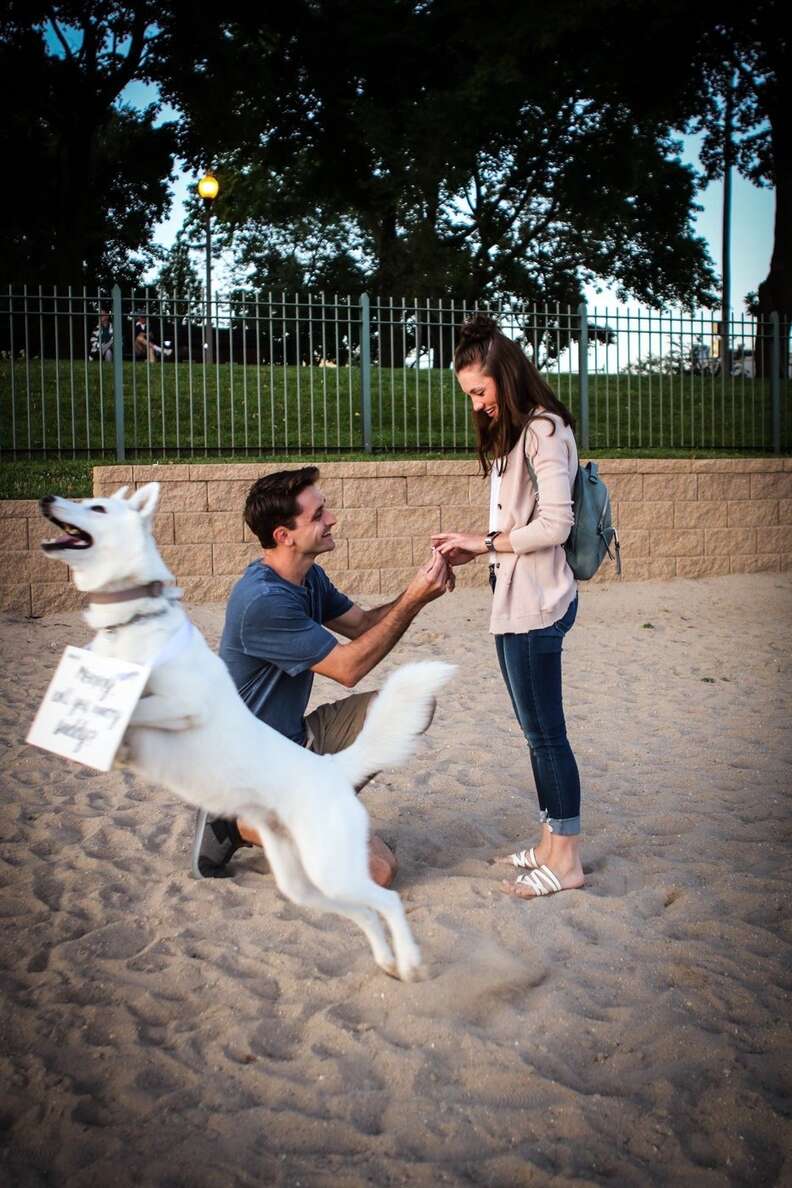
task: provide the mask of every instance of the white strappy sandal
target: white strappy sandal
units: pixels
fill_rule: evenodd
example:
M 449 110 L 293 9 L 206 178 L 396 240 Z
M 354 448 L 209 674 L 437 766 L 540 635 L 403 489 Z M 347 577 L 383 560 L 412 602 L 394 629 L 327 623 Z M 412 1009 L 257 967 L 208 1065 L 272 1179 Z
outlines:
M 538 869 L 541 864 L 537 861 L 535 853 L 535 847 L 513 853 L 507 857 L 505 861 L 511 863 L 515 868 L 534 870 Z
M 551 895 L 563 890 L 562 885 L 555 873 L 545 864 L 532 869 L 531 873 L 519 875 L 515 881 L 515 885 L 529 887 L 535 897 Z

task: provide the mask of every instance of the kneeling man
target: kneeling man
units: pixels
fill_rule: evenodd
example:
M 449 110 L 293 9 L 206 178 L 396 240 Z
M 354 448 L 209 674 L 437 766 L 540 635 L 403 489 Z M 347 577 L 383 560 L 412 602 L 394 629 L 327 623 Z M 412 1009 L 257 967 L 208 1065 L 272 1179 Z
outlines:
M 231 592 L 219 651 L 244 701 L 257 717 L 295 742 L 324 755 L 337 752 L 351 745 L 362 727 L 373 692 L 354 694 L 305 714 L 316 672 L 353 689 L 390 651 L 422 608 L 453 586 L 453 576 L 439 553 L 417 572 L 405 591 L 394 601 L 366 612 L 337 590 L 315 559 L 336 547 L 331 531 L 336 522 L 318 485 L 319 469 L 311 466 L 258 478 L 247 495 L 244 521 L 263 546 L 262 558 L 252 561 Z M 229 859 L 241 846 L 261 844 L 257 833 L 243 823 L 218 819 L 208 821 L 202 838 L 198 866 L 203 877 L 226 877 Z M 371 837 L 370 866 L 372 877 L 383 886 L 389 885 L 396 872 L 396 858 L 379 838 Z M 342 645 L 331 632 L 345 636 L 350 642 Z

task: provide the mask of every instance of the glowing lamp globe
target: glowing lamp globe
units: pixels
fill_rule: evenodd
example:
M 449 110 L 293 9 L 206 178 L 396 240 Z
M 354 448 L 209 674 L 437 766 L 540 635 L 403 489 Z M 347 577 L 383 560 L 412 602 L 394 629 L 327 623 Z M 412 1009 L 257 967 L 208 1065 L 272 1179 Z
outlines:
M 211 201 L 215 199 L 219 190 L 219 184 L 215 176 L 211 174 L 207 174 L 198 181 L 198 191 L 200 196 L 205 200 Z

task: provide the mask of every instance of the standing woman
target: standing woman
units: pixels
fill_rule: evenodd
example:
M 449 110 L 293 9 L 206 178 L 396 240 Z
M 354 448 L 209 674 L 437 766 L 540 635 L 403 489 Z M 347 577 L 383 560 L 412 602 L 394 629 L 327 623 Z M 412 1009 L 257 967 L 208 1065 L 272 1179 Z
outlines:
M 453 363 L 458 383 L 472 403 L 480 462 L 485 476 L 490 474 L 490 531 L 485 535 L 462 532 L 434 534 L 431 542 L 453 567 L 488 552 L 493 593 L 490 629 L 495 638 L 498 661 L 518 721 L 527 741 L 538 797 L 541 838 L 534 847 L 519 850 L 502 860 L 519 869 L 515 881 L 502 884 L 505 891 L 520 898 L 532 898 L 584 886 L 580 852 L 580 782 L 576 761 L 568 741 L 562 703 L 561 655 L 564 637 L 574 623 L 578 606 L 576 581 L 568 565 L 563 546 L 573 524 L 572 490 L 578 467 L 573 418 L 516 343 L 505 336 L 491 318 L 479 314 L 463 324 Z

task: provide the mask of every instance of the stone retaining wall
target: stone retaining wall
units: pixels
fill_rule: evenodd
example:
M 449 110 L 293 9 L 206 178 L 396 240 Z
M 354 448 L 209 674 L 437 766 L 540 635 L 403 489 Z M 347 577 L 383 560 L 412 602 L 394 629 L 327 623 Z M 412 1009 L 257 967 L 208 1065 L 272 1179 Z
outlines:
M 634 459 L 600 460 L 600 471 L 610 487 L 621 542 L 625 581 L 787 570 L 792 566 L 792 458 L 763 459 Z M 388 461 L 320 463 L 327 500 L 338 516 L 337 547 L 325 564 L 335 583 L 353 594 L 390 596 L 404 587 L 419 563 L 427 558 L 429 534 L 441 530 L 486 530 L 489 486 L 478 475 L 475 461 Z M 164 557 L 190 602 L 224 601 L 238 575 L 260 549 L 241 520 L 247 488 L 257 476 L 281 468 L 283 463 L 109 465 L 94 470 L 94 495 L 110 494 L 120 485 L 160 480 L 163 489 L 155 530 Z M 0 503 L 6 559 L 0 586 L 0 609 L 36 615 L 81 606 L 84 600 L 69 582 L 66 566 L 46 558 L 37 546 L 50 533 L 33 500 Z M 482 559 L 457 571 L 460 586 L 486 584 L 486 561 Z M 613 565 L 606 561 L 595 581 L 612 579 Z

